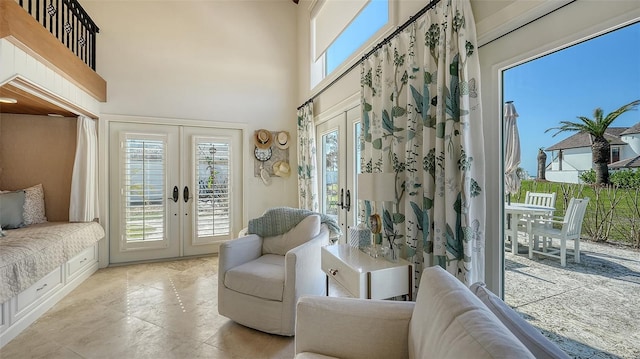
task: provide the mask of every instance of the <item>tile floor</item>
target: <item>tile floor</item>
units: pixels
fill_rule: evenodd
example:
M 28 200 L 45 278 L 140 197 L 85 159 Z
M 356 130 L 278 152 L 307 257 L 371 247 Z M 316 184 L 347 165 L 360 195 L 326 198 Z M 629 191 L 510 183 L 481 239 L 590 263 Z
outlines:
M 28 358 L 292 358 L 294 353 L 294 339 L 266 334 L 236 324 L 217 313 L 217 256 L 107 268 L 99 270 L 0 351 L 0 359 Z M 569 260 L 566 268 L 561 268 L 555 259 L 529 259 L 525 256 L 506 254 L 506 301 L 575 358 L 640 358 L 640 261 L 640 252 L 583 243 L 582 264 L 576 264 Z M 332 286 L 329 291 L 332 296 L 345 296 L 340 287 Z
M 250 358 L 292 358 L 294 354 L 294 338 L 266 334 L 236 324 L 217 313 L 217 256 L 191 259 L 115 267 L 99 270 L 17 337 L 0 350 L 0 359 L 20 358 Z

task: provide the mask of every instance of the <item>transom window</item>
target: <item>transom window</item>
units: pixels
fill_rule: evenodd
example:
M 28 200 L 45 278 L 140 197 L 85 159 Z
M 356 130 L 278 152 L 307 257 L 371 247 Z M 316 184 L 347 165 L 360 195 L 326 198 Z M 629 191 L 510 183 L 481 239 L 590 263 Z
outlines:
M 311 87 L 313 88 L 342 65 L 362 51 L 365 45 L 369 44 L 380 38 L 382 33 L 391 27 L 390 0 L 364 0 L 342 1 L 321 0 L 313 7 L 311 19 L 311 41 L 312 45 L 311 68 Z

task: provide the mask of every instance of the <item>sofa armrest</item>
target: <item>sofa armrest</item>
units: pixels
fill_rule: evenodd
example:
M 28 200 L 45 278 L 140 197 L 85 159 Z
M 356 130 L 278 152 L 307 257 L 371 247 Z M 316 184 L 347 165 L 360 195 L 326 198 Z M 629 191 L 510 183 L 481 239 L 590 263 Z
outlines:
M 408 358 L 408 332 L 411 317 L 415 302 L 405 302 L 328 297 L 316 297 L 304 296 L 298 300 L 295 336 L 295 354 L 306 352 L 344 358 L 364 359 L 387 358 Z
M 222 243 L 219 248 L 219 269 L 218 273 L 221 279 L 223 279 L 224 273 L 230 269 L 260 257 L 262 253 L 262 239 L 259 235 L 251 234 L 246 236 L 235 239 Z

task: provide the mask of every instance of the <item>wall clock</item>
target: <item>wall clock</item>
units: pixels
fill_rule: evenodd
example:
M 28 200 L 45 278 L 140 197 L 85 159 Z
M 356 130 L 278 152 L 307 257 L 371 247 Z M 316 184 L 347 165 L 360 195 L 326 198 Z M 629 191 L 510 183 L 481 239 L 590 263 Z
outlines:
M 262 162 L 268 161 L 271 158 L 272 154 L 272 150 L 271 148 L 267 148 L 263 149 L 256 147 L 254 153 L 256 159 Z

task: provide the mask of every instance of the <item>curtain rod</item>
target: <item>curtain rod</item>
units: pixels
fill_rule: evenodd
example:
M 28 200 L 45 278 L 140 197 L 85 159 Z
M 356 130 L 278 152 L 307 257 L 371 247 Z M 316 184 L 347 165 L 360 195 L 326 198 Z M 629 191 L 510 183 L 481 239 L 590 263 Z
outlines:
M 414 15 L 409 18 L 406 22 L 401 25 L 393 32 L 379 43 L 376 45 L 359 60 L 352 65 L 331 82 L 321 89 L 314 95 L 296 109 L 299 110 L 306 105 L 310 103 L 321 94 L 340 80 L 372 55 L 376 51 L 386 44 L 390 42 L 392 38 L 393 38 L 410 25 L 429 10 L 439 3 L 440 0 L 432 0 Z

